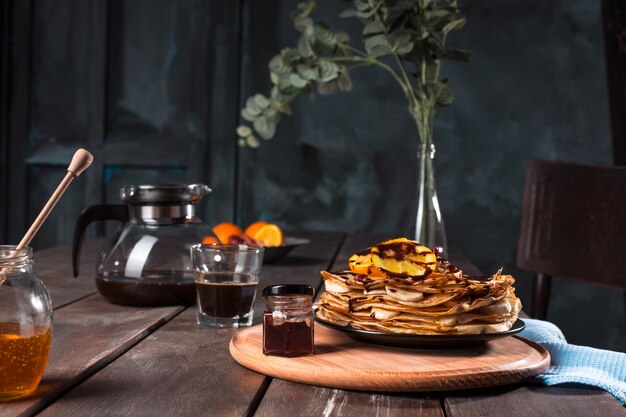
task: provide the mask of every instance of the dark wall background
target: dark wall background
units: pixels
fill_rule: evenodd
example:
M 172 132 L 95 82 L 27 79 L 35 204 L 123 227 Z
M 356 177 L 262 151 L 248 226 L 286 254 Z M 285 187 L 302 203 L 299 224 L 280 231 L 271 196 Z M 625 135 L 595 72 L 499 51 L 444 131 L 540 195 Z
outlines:
M 400 235 L 408 232 L 415 196 L 417 133 L 397 86 L 384 73 L 367 67 L 353 71 L 354 91 L 319 97 L 313 104 L 303 97 L 294 104 L 294 116 L 282 120 L 276 137 L 257 150 L 237 148 L 234 132 L 241 104 L 250 94 L 270 89 L 266 63 L 282 47 L 295 44 L 297 37 L 289 18 L 297 2 L 282 0 L 245 1 L 49 0 L 3 2 L 3 91 L 2 176 L 1 231 L 4 241 L 17 242 L 62 176 L 73 151 L 81 145 L 93 151 L 96 164 L 74 183 L 33 243 L 40 248 L 70 241 L 76 215 L 89 204 L 118 201 L 117 190 L 123 183 L 207 182 L 214 190 L 202 209 L 205 222 L 270 220 L 290 229 L 365 231 Z M 444 69 L 457 99 L 451 107 L 438 111 L 435 130 L 437 184 L 450 244 L 464 252 L 486 273 L 503 266 L 516 277 L 523 302 L 529 304 L 530 275 L 516 269 L 514 263 L 519 227 L 520 206 L 526 160 L 536 158 L 608 164 L 612 162 L 611 139 L 601 2 L 584 0 L 513 0 L 499 1 L 475 0 L 460 3 L 468 18 L 468 26 L 452 35 L 448 43 L 473 52 L 471 64 L 446 63 Z M 624 309 L 621 293 L 556 279 L 549 318 L 561 326 L 571 342 L 624 350 Z M 317 16 L 337 29 L 341 27 L 358 40 L 359 23 L 337 17 L 347 2 L 320 0 Z

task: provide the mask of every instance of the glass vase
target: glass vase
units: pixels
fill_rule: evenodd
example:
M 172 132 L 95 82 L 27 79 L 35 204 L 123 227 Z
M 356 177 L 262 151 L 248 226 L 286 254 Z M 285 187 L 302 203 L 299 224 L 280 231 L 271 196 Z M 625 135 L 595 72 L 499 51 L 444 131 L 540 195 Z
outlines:
M 434 168 L 435 146 L 431 143 L 422 143 L 418 145 L 417 158 L 417 200 L 415 217 L 413 222 L 412 233 L 413 238 L 420 243 L 434 250 L 437 249 L 441 255 L 447 254 L 447 244 L 444 223 L 436 191 Z

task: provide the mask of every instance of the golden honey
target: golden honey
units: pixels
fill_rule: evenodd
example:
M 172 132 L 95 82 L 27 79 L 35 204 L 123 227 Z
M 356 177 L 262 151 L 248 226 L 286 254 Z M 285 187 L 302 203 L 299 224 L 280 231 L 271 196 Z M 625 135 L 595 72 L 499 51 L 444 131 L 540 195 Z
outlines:
M 39 384 L 45 369 L 51 344 L 52 334 L 50 330 L 42 330 L 38 331 L 29 326 L 29 332 L 24 332 L 24 326 L 14 323 L 0 323 L 0 401 L 15 399 L 27 396 L 33 393 Z

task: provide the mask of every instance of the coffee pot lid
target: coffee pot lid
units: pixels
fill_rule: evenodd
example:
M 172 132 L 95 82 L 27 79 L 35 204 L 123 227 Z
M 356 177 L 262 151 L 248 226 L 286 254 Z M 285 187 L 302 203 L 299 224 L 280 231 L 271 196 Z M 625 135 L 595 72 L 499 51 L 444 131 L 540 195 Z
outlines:
M 122 201 L 131 205 L 152 204 L 196 204 L 206 195 L 212 191 L 207 185 L 201 184 L 165 184 L 163 185 L 123 185 L 120 190 L 120 196 Z

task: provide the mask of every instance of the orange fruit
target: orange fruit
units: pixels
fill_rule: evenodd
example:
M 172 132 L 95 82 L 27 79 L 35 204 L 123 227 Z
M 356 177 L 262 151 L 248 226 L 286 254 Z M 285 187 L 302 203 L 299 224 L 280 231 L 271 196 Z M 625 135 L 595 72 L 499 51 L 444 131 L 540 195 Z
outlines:
M 254 238 L 254 237 L 259 230 L 261 228 L 270 223 L 263 221 L 258 221 L 249 225 L 245 230 L 245 234 L 249 237 Z
M 371 248 L 371 256 L 373 265 L 382 271 L 393 275 L 414 276 L 422 277 L 428 274 L 436 269 L 437 257 L 430 249 L 414 241 L 404 238 L 399 238 L 386 241 L 379 244 Z
M 351 271 L 358 274 L 364 274 L 371 277 L 386 277 L 386 275 L 375 266 L 373 265 L 372 260 L 371 254 L 369 250 L 357 253 L 356 253 L 351 256 L 348 261 L 348 265 Z
M 201 244 L 217 244 L 218 242 L 218 241 L 215 237 L 211 236 L 205 236 L 202 240 Z
M 281 246 L 283 243 L 283 234 L 281 229 L 277 225 L 265 222 L 255 222 L 246 229 L 246 235 L 259 242 L 262 246 L 269 247 Z
M 213 232 L 217 237 L 222 244 L 228 244 L 229 238 L 233 235 L 238 235 L 243 234 L 243 230 L 238 226 L 236 224 L 227 222 L 222 222 L 224 223 L 220 223 L 213 227 Z

